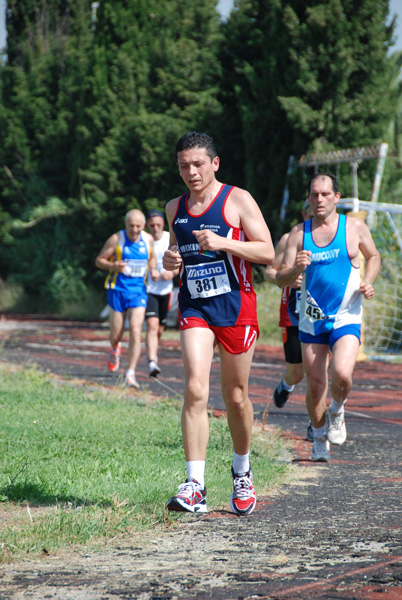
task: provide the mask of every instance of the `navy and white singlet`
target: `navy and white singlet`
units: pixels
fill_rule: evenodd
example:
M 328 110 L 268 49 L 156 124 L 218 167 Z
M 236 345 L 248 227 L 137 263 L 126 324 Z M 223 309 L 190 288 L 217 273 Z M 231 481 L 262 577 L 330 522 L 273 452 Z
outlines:
M 178 300 L 182 319 L 196 317 L 204 319 L 209 325 L 220 327 L 240 325 L 257 325 L 256 295 L 253 288 L 250 262 L 223 251 L 202 251 L 192 231 L 196 230 L 209 229 L 220 236 L 236 240 L 247 241 L 244 230 L 232 226 L 224 219 L 224 208 L 229 195 L 234 188 L 224 184 L 211 204 L 201 215 L 192 215 L 188 210 L 187 203 L 190 195 L 190 191 L 180 197 L 176 214 L 172 222 L 172 226 L 183 261 L 180 277 L 180 284 Z
M 346 216 L 339 214 L 338 219 L 338 227 L 334 238 L 326 247 L 320 247 L 314 244 L 311 228 L 312 220 L 304 222 L 304 230 L 303 249 L 312 251 L 311 263 L 307 268 L 303 278 L 299 320 L 299 330 L 311 335 L 318 335 L 351 324 L 361 324 L 362 316 L 362 296 L 360 292 L 360 268 L 352 265 L 348 252 L 346 240 Z

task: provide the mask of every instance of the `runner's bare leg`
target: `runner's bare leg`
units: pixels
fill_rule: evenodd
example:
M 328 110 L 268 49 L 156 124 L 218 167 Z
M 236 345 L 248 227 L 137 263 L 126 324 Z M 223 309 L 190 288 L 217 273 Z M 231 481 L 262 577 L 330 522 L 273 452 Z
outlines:
M 219 343 L 219 348 L 221 363 L 221 381 L 223 398 L 227 409 L 228 423 L 231 434 L 234 450 L 237 454 L 244 455 L 248 453 L 250 448 L 252 430 L 254 414 L 253 407 L 248 395 L 248 384 L 251 365 L 255 346 L 255 341 L 251 348 L 246 352 L 239 354 L 233 354 L 226 351 Z
M 209 381 L 215 335 L 209 328 L 193 328 L 181 331 L 181 343 L 186 385 L 185 390 L 181 422 L 182 426 L 183 443 L 186 461 L 205 460 L 209 436 L 209 425 L 207 408 L 209 395 Z
M 128 364 L 128 369 L 135 370 L 141 353 L 141 339 L 142 327 L 145 315 L 145 307 L 136 307 L 128 310 L 129 328 L 129 341 Z
M 329 346 L 324 344 L 302 343 L 303 363 L 307 381 L 307 389 L 306 400 L 307 408 L 313 427 L 318 428 L 324 426 L 325 422 L 326 402 L 328 383 L 328 358 Z

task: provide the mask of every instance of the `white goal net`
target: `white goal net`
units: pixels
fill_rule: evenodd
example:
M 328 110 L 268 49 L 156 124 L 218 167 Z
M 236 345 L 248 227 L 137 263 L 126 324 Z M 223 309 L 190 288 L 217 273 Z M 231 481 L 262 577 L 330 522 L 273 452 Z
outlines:
M 375 244 L 381 255 L 382 262 L 380 272 L 374 285 L 375 293 L 374 298 L 368 301 L 364 300 L 363 308 L 364 320 L 364 352 L 370 358 L 390 360 L 402 359 L 402 205 L 396 205 L 381 203 L 375 203 L 359 201 L 359 209 L 367 212 L 366 222 L 370 228 Z M 352 208 L 352 201 L 341 201 L 339 206 L 348 209 Z

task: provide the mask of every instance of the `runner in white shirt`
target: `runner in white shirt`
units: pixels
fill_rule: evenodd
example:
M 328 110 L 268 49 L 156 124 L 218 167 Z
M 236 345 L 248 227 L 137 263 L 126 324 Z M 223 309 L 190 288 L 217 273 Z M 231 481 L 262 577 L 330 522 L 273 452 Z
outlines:
M 157 276 L 153 270 L 152 277 L 149 275 L 147 283 L 148 302 L 145 316 L 147 325 L 146 342 L 146 347 L 148 359 L 148 368 L 150 377 L 157 377 L 160 373 L 157 354 L 159 342 L 165 327 L 167 314 L 170 308 L 173 295 L 173 277 L 178 274 L 178 270 L 172 271 L 166 271 L 163 267 L 162 262 L 162 258 L 169 245 L 170 236 L 168 231 L 164 231 L 165 219 L 163 213 L 158 210 L 151 210 L 147 215 L 146 225 L 154 240 L 154 253 L 156 257 L 157 265 Z

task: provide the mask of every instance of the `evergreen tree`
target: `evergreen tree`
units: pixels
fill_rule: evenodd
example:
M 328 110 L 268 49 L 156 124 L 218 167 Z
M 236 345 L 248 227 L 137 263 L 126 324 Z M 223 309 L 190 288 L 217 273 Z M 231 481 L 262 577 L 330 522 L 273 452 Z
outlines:
M 2 206 L 7 212 L 7 227 L 1 251 L 2 277 L 12 273 L 34 295 L 44 291 L 62 260 L 74 264 L 74 228 L 66 216 L 72 212 L 73 177 L 71 167 L 75 147 L 79 147 L 78 133 L 83 108 L 87 70 L 87 49 L 91 42 L 90 27 L 90 15 L 80 3 L 49 2 L 45 0 L 40 4 L 27 1 L 9 3 L 7 15 L 8 41 L 8 60 L 1 71 L 0 160 L 5 169 L 0 172 Z M 21 256 L 29 256 L 30 260 L 21 261 Z
M 219 38 L 215 0 L 205 0 L 192 5 L 174 1 L 163 3 L 156 0 L 129 3 L 103 2 L 99 8 L 95 39 L 95 57 L 93 79 L 93 100 L 96 110 L 92 128 L 98 132 L 98 140 L 90 159 L 88 168 L 84 174 L 84 188 L 87 196 L 96 197 L 97 208 L 103 211 L 112 202 L 119 207 L 114 214 L 121 217 L 128 204 L 146 209 L 156 206 L 160 208 L 178 191 L 179 180 L 175 168 L 174 148 L 177 138 L 187 130 L 206 128 L 210 120 L 220 113 L 220 105 L 217 99 L 220 71 L 216 59 L 216 49 Z
M 0 159 L 5 168 L 0 174 L 3 213 L 0 218 L 4 241 L 0 255 L 2 278 L 12 273 L 30 294 L 49 294 L 57 300 L 60 281 L 74 281 L 78 284 L 70 288 L 73 296 L 80 288 L 79 281 L 94 278 L 93 259 L 107 236 L 122 226 L 124 213 L 133 206 L 146 210 L 153 207 L 163 208 L 166 201 L 178 192 L 179 182 L 175 167 L 174 147 L 177 137 L 189 129 L 204 128 L 221 109 L 217 97 L 220 69 L 215 57 L 219 34 L 215 0 L 202 0 L 192 7 L 174 0 L 164 4 L 155 0 L 128 2 L 117 0 L 100 2 L 95 21 L 90 1 L 19 0 L 8 5 L 8 61 L 1 73 L 0 132 Z M 28 263 L 17 260 L 21 255 L 32 258 Z M 12 245 L 14 258 L 1 260 L 8 255 Z
M 375 143 L 382 140 L 392 108 L 391 99 L 384 92 L 390 85 L 390 65 L 387 55 L 392 33 L 392 26 L 386 27 L 389 0 L 239 0 L 226 26 L 228 41 L 225 51 L 233 75 L 224 96 L 226 100 L 232 96 L 236 98 L 236 106 L 231 110 L 239 116 L 241 125 L 238 129 L 238 147 L 242 148 L 245 167 L 245 183 L 261 205 L 269 222 L 279 214 L 289 155 L 298 155 L 314 150 L 323 150 Z M 298 179 L 293 194 L 293 219 L 299 220 L 299 207 L 305 193 L 305 181 Z M 237 168 L 242 160 L 239 154 Z

